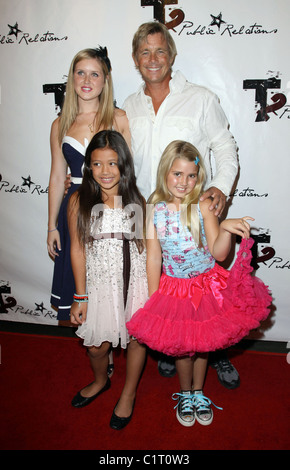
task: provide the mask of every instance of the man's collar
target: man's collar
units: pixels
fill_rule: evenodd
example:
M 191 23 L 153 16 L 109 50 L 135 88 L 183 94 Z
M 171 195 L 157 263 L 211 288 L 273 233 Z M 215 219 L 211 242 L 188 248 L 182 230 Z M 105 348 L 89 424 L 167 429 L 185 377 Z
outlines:
M 170 88 L 170 90 L 172 93 L 177 92 L 182 92 L 186 83 L 186 79 L 182 73 L 179 70 L 175 72 L 169 84 Z

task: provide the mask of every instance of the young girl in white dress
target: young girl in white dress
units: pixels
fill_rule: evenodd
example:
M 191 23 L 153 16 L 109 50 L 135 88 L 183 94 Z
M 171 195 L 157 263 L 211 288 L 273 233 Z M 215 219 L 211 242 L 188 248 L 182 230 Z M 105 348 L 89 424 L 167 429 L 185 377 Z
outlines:
M 153 207 L 152 215 L 149 219 L 149 229 L 146 235 L 147 241 L 147 264 L 148 286 L 150 298 L 143 308 L 136 312 L 127 324 L 129 333 L 153 349 L 176 357 L 176 367 L 180 384 L 180 391 L 172 397 L 178 399 L 177 412 L 177 419 L 183 426 L 192 426 L 196 420 L 203 425 L 211 424 L 213 417 L 213 413 L 210 407 L 211 401 L 202 394 L 207 364 L 207 352 L 228 347 L 238 342 L 253 328 L 257 328 L 268 315 L 271 298 L 265 285 L 257 278 L 251 276 L 251 248 L 253 241 L 250 237 L 249 217 L 225 220 L 220 223 L 213 211 L 209 210 L 210 200 L 199 201 L 205 180 L 205 171 L 200 154 L 194 146 L 184 141 L 173 141 L 165 150 L 159 163 L 156 190 L 149 200 Z M 230 271 L 223 269 L 216 261 L 224 261 L 230 251 L 232 234 L 241 235 L 242 241 L 236 260 Z
M 115 429 L 120 429 L 127 425 L 132 416 L 137 386 L 144 364 L 146 352 L 145 347 L 129 337 L 126 324 L 136 310 L 143 306 L 148 297 L 146 270 L 146 252 L 143 237 L 143 222 L 145 211 L 145 202 L 136 185 L 132 156 L 124 138 L 118 132 L 104 130 L 95 135 L 88 146 L 85 157 L 83 181 L 79 189 L 70 199 L 68 210 L 68 218 L 71 241 L 71 259 L 76 288 L 74 299 L 71 309 L 71 323 L 79 325 L 77 335 L 83 339 L 83 344 L 87 347 L 91 365 L 94 375 L 94 381 L 79 392 L 72 401 L 72 406 L 79 407 L 87 405 L 99 395 L 110 387 L 110 380 L 107 376 L 108 354 L 111 347 L 120 346 L 127 349 L 127 369 L 125 385 L 120 398 L 112 414 L 110 425 Z

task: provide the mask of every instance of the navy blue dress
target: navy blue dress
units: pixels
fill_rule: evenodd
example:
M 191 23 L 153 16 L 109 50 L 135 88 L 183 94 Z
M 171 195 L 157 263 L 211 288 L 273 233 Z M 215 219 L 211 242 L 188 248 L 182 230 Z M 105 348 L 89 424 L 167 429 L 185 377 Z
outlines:
M 69 198 L 77 189 L 81 183 L 82 175 L 82 168 L 84 161 L 84 156 L 88 142 L 86 138 L 83 145 L 73 137 L 65 136 L 63 140 L 62 147 L 63 154 L 67 162 L 71 172 L 72 184 L 62 202 L 58 217 L 58 228 L 60 236 L 61 251 L 57 250 L 59 256 L 55 256 L 55 260 L 51 296 L 51 303 L 58 311 L 57 319 L 63 321 L 70 319 L 70 310 L 73 300 L 73 295 L 75 291 L 75 286 L 70 257 L 70 240 L 67 217 L 67 209 Z

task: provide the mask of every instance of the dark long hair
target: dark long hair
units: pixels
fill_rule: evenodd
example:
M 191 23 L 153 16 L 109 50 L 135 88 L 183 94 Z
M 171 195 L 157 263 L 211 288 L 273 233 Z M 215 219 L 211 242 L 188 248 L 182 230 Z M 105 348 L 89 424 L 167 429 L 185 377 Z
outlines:
M 124 138 L 119 132 L 111 130 L 103 130 L 96 134 L 92 139 L 87 148 L 84 161 L 83 179 L 78 191 L 79 210 L 78 219 L 78 233 L 80 241 L 84 244 L 88 241 L 90 234 L 90 224 L 92 208 L 97 204 L 103 204 L 101 188 L 97 182 L 93 179 L 91 168 L 91 155 L 94 150 L 109 148 L 116 152 L 118 156 L 118 166 L 120 174 L 120 179 L 118 187 L 118 194 L 122 199 L 123 208 L 132 204 L 141 206 L 143 216 L 142 221 L 143 226 L 141 231 L 136 231 L 143 234 L 143 229 L 145 221 L 145 201 L 137 187 L 132 155 Z M 143 252 L 144 244 L 143 238 L 137 238 L 133 238 L 138 248 L 139 252 Z

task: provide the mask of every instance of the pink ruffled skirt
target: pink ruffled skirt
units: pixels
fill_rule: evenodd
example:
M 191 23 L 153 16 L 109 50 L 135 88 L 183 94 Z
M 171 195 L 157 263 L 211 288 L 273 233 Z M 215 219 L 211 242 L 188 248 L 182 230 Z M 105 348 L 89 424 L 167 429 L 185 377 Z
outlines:
M 196 352 L 207 352 L 225 348 L 237 343 L 253 329 L 257 328 L 261 321 L 265 320 L 269 314 L 269 309 L 272 299 L 268 289 L 260 279 L 251 275 L 253 269 L 250 265 L 252 255 L 250 250 L 253 243 L 252 239 L 243 239 L 234 264 L 230 271 L 223 268 L 217 264 L 208 272 L 191 279 L 175 278 L 162 274 L 158 291 L 153 294 L 143 307 L 137 311 L 126 325 L 129 333 L 141 342 L 153 349 L 168 355 L 177 356 L 192 355 Z

